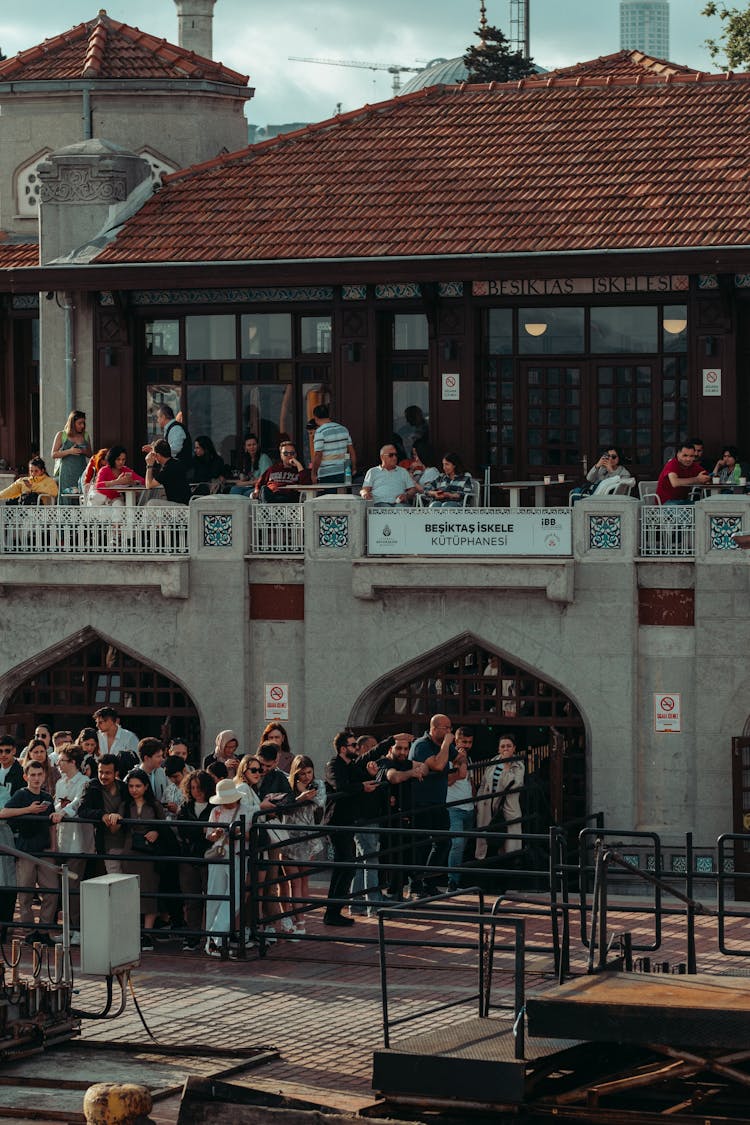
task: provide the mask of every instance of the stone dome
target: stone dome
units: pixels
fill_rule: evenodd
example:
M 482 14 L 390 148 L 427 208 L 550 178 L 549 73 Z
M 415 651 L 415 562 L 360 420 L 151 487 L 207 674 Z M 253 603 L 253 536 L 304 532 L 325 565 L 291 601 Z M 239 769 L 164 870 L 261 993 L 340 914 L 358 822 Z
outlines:
M 429 86 L 441 84 L 451 85 L 461 83 L 467 79 L 468 73 L 461 56 L 453 59 L 436 58 L 430 61 L 425 68 L 409 79 L 402 87 L 400 93 L 405 94 L 411 93 Z
M 463 60 L 463 55 L 452 59 L 437 58 L 432 60 L 420 71 L 401 87 L 400 94 L 408 94 L 430 86 L 443 84 L 448 85 L 460 84 L 468 79 L 468 72 Z M 535 73 L 546 73 L 546 68 L 535 65 Z

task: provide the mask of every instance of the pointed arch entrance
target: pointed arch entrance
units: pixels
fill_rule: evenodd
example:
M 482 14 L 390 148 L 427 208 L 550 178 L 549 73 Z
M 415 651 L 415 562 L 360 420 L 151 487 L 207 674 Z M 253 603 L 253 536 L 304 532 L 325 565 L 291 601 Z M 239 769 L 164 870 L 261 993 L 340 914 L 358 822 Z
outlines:
M 112 641 L 88 632 L 84 637 L 72 638 L 63 654 L 58 649 L 46 663 L 43 655 L 36 666 L 26 666 L 26 677 L 12 691 L 0 720 L 0 727 L 20 739 L 30 739 L 35 723 L 42 722 L 54 729 L 70 729 L 75 735 L 83 726 L 92 726 L 92 713 L 102 706 L 112 706 L 120 712 L 123 726 L 134 731 L 139 737 L 154 736 L 166 740 L 179 735 L 195 746 L 200 746 L 200 722 L 197 708 L 187 692 L 163 671 L 146 663 L 119 647 Z
M 557 687 L 483 643 L 466 638 L 428 656 L 407 678 L 390 680 L 370 702 L 360 699 L 355 724 L 380 738 L 404 730 L 417 735 L 424 732 L 433 713 L 444 713 L 450 717 L 454 726 L 469 726 L 474 734 L 473 761 L 482 761 L 494 756 L 500 732 L 509 731 L 515 735 L 520 750 L 526 755 L 528 777 L 535 791 L 539 825 L 568 823 L 587 815 L 585 722 L 573 701 Z

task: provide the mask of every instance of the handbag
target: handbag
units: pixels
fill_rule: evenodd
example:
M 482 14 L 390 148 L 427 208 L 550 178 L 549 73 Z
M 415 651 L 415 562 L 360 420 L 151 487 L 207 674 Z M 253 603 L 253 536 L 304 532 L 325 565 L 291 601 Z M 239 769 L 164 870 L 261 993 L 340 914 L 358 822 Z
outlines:
M 204 858 L 208 860 L 221 859 L 226 857 L 226 841 L 221 841 L 212 845 L 204 854 Z
M 133 832 L 131 840 L 131 846 L 133 851 L 143 853 L 152 854 L 154 849 L 154 845 L 146 839 L 146 832 Z
M 267 823 L 266 829 L 270 844 L 278 846 L 288 841 L 290 837 L 290 833 L 285 829 L 281 827 L 273 827 Z

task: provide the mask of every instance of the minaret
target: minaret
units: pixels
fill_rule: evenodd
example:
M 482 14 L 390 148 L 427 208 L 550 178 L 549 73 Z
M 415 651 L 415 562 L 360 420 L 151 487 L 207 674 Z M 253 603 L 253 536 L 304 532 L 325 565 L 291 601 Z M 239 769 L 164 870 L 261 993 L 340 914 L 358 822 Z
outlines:
M 216 0 L 174 0 L 178 10 L 178 45 L 183 48 L 205 57 L 212 58 L 212 34 L 213 10 Z

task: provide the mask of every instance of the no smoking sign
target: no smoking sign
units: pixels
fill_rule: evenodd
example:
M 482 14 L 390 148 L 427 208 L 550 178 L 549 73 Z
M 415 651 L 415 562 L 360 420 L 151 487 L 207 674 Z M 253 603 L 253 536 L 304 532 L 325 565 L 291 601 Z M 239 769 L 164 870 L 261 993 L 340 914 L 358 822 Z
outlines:
M 443 401 L 458 401 L 460 398 L 460 375 L 457 373 L 442 373 L 442 397 Z
M 274 720 L 289 721 L 289 688 L 288 684 L 275 683 L 271 684 L 266 683 L 265 688 L 265 703 L 264 710 L 266 723 Z
M 721 397 L 721 369 L 703 369 L 703 397 Z
M 654 728 L 656 733 L 681 733 L 681 695 L 677 693 L 654 693 Z

